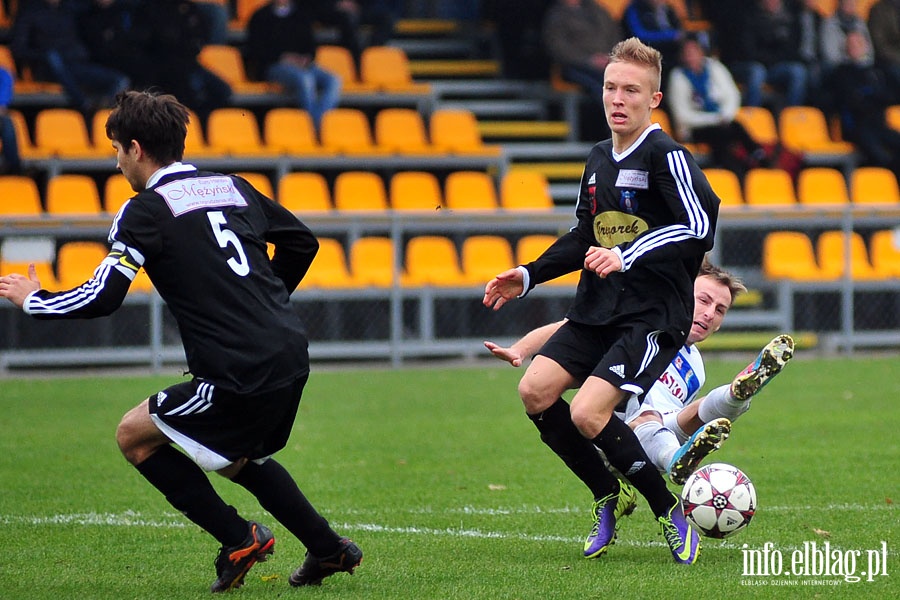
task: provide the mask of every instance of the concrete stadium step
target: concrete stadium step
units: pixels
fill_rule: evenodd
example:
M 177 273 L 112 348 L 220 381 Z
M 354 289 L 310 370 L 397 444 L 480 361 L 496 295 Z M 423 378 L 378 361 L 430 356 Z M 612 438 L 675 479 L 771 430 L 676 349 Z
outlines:
M 552 139 L 564 141 L 569 137 L 571 131 L 569 122 L 563 121 L 533 121 L 511 120 L 486 120 L 479 122 L 479 130 L 486 141 L 507 140 L 516 139 L 520 140 L 533 139 L 541 139 L 545 140 Z
M 509 166 L 519 169 L 534 171 L 541 173 L 551 181 L 564 181 L 573 182 L 577 184 L 580 180 L 584 167 L 584 160 L 579 161 L 536 162 L 514 162 Z
M 410 59 L 409 64 L 411 73 L 415 79 L 466 77 L 496 77 L 501 74 L 500 61 L 488 59 Z
M 517 99 L 493 99 L 473 100 L 459 100 L 455 101 L 443 100 L 437 104 L 437 108 L 444 109 L 468 110 L 480 119 L 487 118 L 509 117 L 523 119 L 529 118 L 541 120 L 547 117 L 547 105 L 539 100 Z

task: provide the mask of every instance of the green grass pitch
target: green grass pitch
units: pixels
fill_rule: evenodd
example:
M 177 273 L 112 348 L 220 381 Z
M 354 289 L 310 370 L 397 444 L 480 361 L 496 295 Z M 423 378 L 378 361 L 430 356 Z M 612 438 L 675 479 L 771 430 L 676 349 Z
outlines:
M 590 529 L 589 494 L 539 439 L 516 397 L 516 383 L 522 371 L 494 362 L 468 368 L 416 368 L 397 370 L 313 370 L 291 442 L 278 456 L 337 530 L 357 540 L 366 556 L 353 577 L 341 573 L 313 589 L 290 589 L 286 577 L 303 559 L 303 548 L 241 489 L 214 475 L 216 488 L 247 517 L 269 523 L 277 537 L 275 557 L 250 571 L 244 587 L 229 594 L 236 598 L 492 599 L 681 598 L 895 598 L 900 596 L 900 487 L 900 436 L 900 358 L 819 359 L 800 356 L 753 401 L 753 408 L 735 424 L 730 440 L 711 458 L 741 467 L 756 484 L 760 508 L 748 529 L 725 541 L 705 540 L 698 564 L 688 567 L 674 565 L 646 503 L 621 524 L 618 541 L 605 557 L 591 561 L 581 558 L 582 538 Z M 208 598 L 217 544 L 174 510 L 120 456 L 113 437 L 120 416 L 145 396 L 181 378 L 174 368 L 169 377 L 11 378 L 0 380 L 0 552 L 0 599 L 159 599 Z M 836 576 L 790 575 L 792 557 L 814 543 L 821 553 L 828 542 L 830 560 L 859 575 L 886 547 L 886 563 L 854 584 Z M 707 388 L 729 380 L 745 363 L 709 359 Z M 770 569 L 781 559 L 782 575 L 744 575 L 746 559 L 766 548 Z

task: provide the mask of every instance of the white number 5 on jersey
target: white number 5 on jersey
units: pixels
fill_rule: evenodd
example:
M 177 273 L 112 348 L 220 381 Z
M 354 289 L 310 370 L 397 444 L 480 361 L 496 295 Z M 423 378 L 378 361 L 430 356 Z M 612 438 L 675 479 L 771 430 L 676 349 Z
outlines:
M 249 275 L 250 268 L 243 248 L 239 239 L 235 233 L 229 229 L 222 227 L 227 224 L 225 217 L 221 211 L 209 211 L 207 215 L 218 243 L 221 248 L 226 248 L 229 244 L 233 245 L 238 255 L 237 257 L 232 257 L 227 260 L 229 267 L 238 275 L 242 277 Z

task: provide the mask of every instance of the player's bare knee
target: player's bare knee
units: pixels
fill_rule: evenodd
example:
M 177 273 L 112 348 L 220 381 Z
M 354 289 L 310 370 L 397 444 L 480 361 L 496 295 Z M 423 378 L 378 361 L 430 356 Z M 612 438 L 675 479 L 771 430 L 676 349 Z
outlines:
M 632 420 L 629 424 L 632 429 L 644 423 L 651 422 L 656 422 L 661 423 L 663 422 L 661 414 L 655 411 L 647 411 L 640 414 Z
M 545 387 L 538 385 L 530 378 L 524 376 L 520 381 L 518 387 L 518 392 L 527 413 L 532 414 L 544 411 L 552 405 L 558 397 L 556 394 L 549 393 Z

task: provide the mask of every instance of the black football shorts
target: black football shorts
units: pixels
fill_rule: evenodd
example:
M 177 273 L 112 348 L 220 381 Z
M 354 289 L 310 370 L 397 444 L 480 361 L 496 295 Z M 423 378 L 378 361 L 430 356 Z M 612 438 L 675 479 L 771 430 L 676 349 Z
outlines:
M 202 469 L 209 471 L 219 470 L 242 458 L 259 460 L 267 458 L 285 446 L 293 426 L 303 389 L 309 376 L 305 376 L 282 388 L 254 395 L 242 395 L 215 388 L 211 383 L 196 379 L 172 386 L 149 397 L 149 411 L 153 421 L 167 437 L 182 448 Z

